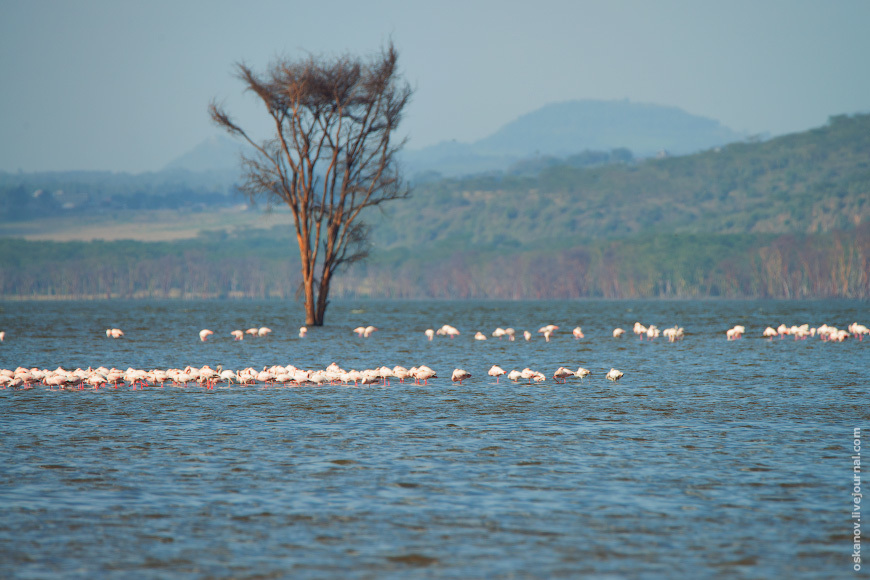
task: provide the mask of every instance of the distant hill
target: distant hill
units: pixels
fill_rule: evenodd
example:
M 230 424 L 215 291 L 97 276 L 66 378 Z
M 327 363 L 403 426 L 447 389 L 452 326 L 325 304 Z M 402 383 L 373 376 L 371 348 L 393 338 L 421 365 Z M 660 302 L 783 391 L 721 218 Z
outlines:
M 591 297 L 616 298 L 670 297 L 870 298 L 870 114 L 832 117 L 824 127 L 760 142 L 740 142 L 684 156 L 628 161 L 616 150 L 608 162 L 591 166 L 582 159 L 543 164 L 534 172 L 481 174 L 464 178 L 433 179 L 417 184 L 411 197 L 378 207 L 365 216 L 371 227 L 372 256 L 368 262 L 356 264 L 337 278 L 331 297 L 557 299 Z M 199 209 L 178 207 L 184 232 L 201 231 L 199 238 L 169 242 L 28 242 L 11 237 L 0 239 L 0 297 L 144 297 L 203 296 L 293 297 L 299 274 L 294 233 L 286 223 L 270 230 L 202 220 L 215 206 L 215 193 L 203 192 Z M 0 221 L 37 215 L 27 226 L 35 231 L 52 227 L 40 218 L 67 206 L 73 194 L 92 205 L 63 209 L 78 228 L 85 219 L 101 212 L 111 220 L 159 221 L 158 212 L 147 213 L 157 203 L 197 198 L 174 184 L 144 186 L 119 178 L 115 185 L 133 192 L 122 200 L 109 195 L 107 207 L 93 203 L 95 186 L 67 181 L 63 193 L 53 189 L 33 190 L 35 182 L 22 183 L 23 176 L 0 174 Z
M 411 198 L 384 206 L 385 214 L 371 214 L 376 248 L 404 248 L 439 253 L 452 248 L 482 247 L 503 248 L 553 247 L 588 239 L 623 238 L 647 233 L 724 234 L 809 234 L 851 229 L 870 220 L 870 115 L 834 116 L 826 126 L 757 143 L 741 142 L 695 154 L 588 168 L 574 167 L 566 163 L 552 165 L 531 176 L 488 174 L 418 183 Z
M 240 143 L 221 134 L 217 134 L 205 140 L 186 153 L 167 164 L 164 170 L 184 170 L 195 173 L 200 172 L 220 172 L 238 175 L 240 167 L 240 156 L 245 147 Z
M 637 157 L 652 157 L 664 151 L 672 155 L 684 155 L 742 140 L 746 137 L 711 119 L 690 114 L 675 107 L 620 101 L 577 100 L 546 105 L 509 123 L 491 135 L 473 143 L 444 142 L 427 148 L 404 151 L 404 158 L 410 175 L 435 170 L 445 176 L 456 176 L 503 169 L 522 159 L 539 156 L 568 156 L 586 151 L 607 151 L 626 147 Z
M 418 150 L 405 150 L 401 154 L 408 176 L 412 178 L 428 172 L 436 172 L 442 176 L 459 176 L 491 171 L 504 171 L 517 162 L 542 156 L 566 157 L 588 151 L 610 151 L 616 149 L 628 149 L 637 157 L 651 157 L 662 151 L 675 155 L 683 155 L 741 140 L 745 137 L 714 120 L 690 114 L 674 107 L 619 101 L 578 100 L 547 105 L 516 119 L 489 136 L 473 143 L 444 142 Z M 166 170 L 185 170 L 193 173 L 216 171 L 238 174 L 240 153 L 247 148 L 239 142 L 220 134 L 209 138 L 167 165 Z

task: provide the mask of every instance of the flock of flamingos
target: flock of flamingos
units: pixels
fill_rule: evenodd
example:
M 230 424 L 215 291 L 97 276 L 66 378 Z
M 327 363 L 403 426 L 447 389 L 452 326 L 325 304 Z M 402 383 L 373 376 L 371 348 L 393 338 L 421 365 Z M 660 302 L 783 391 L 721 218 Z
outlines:
M 183 369 L 145 370 L 129 368 L 124 371 L 102 367 L 70 370 L 59 368 L 52 370 L 33 368 L 0 369 L 0 389 L 20 389 L 43 385 L 53 389 L 93 389 L 128 386 L 135 388 L 174 386 L 183 387 L 194 384 L 211 389 L 220 384 L 303 386 L 336 385 L 389 385 L 390 379 L 413 380 L 418 384 L 439 377 L 434 370 L 425 365 L 409 368 L 398 366 L 362 370 L 345 370 L 333 363 L 323 370 L 303 370 L 290 365 L 266 367 L 261 370 L 246 368 L 238 371 L 189 366 Z M 867 326 L 854 322 L 845 330 L 824 324 L 818 327 L 781 325 L 777 328 L 767 327 L 761 335 L 767 339 L 791 337 L 800 340 L 816 337 L 824 341 L 842 342 L 848 338 L 863 340 L 863 336 L 870 333 Z M 515 382 L 541 383 L 547 380 L 546 374 L 529 368 L 507 372 L 496 364 L 487 373 L 498 382 L 502 375 Z M 653 325 L 645 326 L 636 321 L 632 330 L 638 338 L 651 340 L 662 336 L 673 342 L 683 339 L 685 330 L 678 326 L 661 330 Z M 585 379 L 591 372 L 581 366 L 576 371 L 560 366 L 553 374 L 553 380 L 564 383 L 570 378 Z M 272 332 L 268 327 L 235 330 L 230 333 L 234 340 L 244 340 L 245 336 L 266 337 Z M 436 336 L 454 337 L 461 334 L 454 326 L 445 325 L 437 330 L 427 329 L 424 334 L 431 341 Z M 512 328 L 497 328 L 490 336 L 514 341 L 517 333 Z M 744 326 L 736 325 L 725 332 L 728 341 L 741 339 L 746 331 Z M 457 368 L 452 372 L 451 381 L 460 383 L 472 376 L 468 371 Z M 560 327 L 550 323 L 537 331 L 548 341 Z M 361 337 L 368 337 L 378 330 L 374 325 L 353 329 Z M 121 328 L 106 329 L 107 337 L 117 339 L 125 337 Z M 624 374 L 612 367 L 604 377 L 617 382 Z M 215 333 L 207 328 L 199 332 L 200 341 L 206 341 Z M 627 333 L 621 327 L 611 331 L 614 338 L 621 338 Z M 580 326 L 571 331 L 575 339 L 585 338 Z M 487 335 L 477 331 L 474 340 L 487 340 Z M 527 330 L 520 335 L 527 341 L 534 336 Z M 307 327 L 299 329 L 299 337 L 306 337 Z M 6 333 L 0 330 L 0 343 L 6 339 Z

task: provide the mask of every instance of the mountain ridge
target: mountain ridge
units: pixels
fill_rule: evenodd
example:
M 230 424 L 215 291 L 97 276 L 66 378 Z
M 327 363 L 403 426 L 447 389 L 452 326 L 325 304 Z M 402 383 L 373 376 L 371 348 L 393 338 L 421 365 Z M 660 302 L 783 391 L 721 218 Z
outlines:
M 735 131 L 710 118 L 690 114 L 677 107 L 634 102 L 626 100 L 612 101 L 588 99 L 550 103 L 510 121 L 490 135 L 471 143 L 444 141 L 421 149 L 403 151 L 403 157 L 410 175 L 434 170 L 445 176 L 457 176 L 488 171 L 504 170 L 521 159 L 539 156 L 566 156 L 587 151 L 608 151 L 621 148 L 629 149 L 636 157 L 651 157 L 663 152 L 674 155 L 685 155 L 745 139 L 747 135 Z
M 737 132 L 710 118 L 690 114 L 677 107 L 627 101 L 609 101 L 587 99 L 550 103 L 507 122 L 491 134 L 471 143 L 445 141 L 419 149 L 402 150 L 400 157 L 409 176 L 434 171 L 446 176 L 466 175 L 480 172 L 504 170 L 517 161 L 542 155 L 565 156 L 590 151 L 608 151 L 620 148 L 629 149 L 636 157 L 651 157 L 662 151 L 682 155 L 744 139 L 746 135 Z M 163 170 L 185 170 L 195 173 L 218 170 L 239 172 L 239 155 L 247 149 L 245 145 L 222 134 L 215 134 L 166 165 Z

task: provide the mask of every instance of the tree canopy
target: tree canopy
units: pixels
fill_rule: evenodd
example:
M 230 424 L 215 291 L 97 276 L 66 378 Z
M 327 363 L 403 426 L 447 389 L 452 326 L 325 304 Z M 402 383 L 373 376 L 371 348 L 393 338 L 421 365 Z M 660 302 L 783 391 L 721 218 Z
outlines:
M 338 58 L 310 57 L 301 60 L 278 59 L 261 75 L 245 64 L 237 64 L 238 77 L 262 102 L 274 126 L 274 136 L 258 143 L 216 103 L 210 104 L 210 114 L 214 122 L 251 145 L 256 153 L 243 156 L 244 176 L 243 190 L 254 200 L 264 197 L 269 203 L 280 201 L 292 210 L 301 262 L 301 291 L 305 297 L 306 325 L 323 325 L 331 280 L 340 267 L 364 259 L 368 254 L 368 226 L 359 216 L 363 209 L 407 196 L 409 192 L 395 158 L 405 141 L 395 141 L 394 136 L 412 92 L 410 85 L 399 76 L 397 49 L 391 44 L 369 61 L 349 54 Z

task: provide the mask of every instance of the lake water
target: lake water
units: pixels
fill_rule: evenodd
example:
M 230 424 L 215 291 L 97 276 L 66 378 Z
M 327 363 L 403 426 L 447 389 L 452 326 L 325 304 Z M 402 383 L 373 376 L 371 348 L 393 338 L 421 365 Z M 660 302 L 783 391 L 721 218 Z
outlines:
M 440 374 L 426 385 L 287 387 L 267 386 L 59 389 L 0 389 L 0 577 L 21 578 L 677 578 L 853 578 L 853 435 L 870 427 L 870 339 L 841 342 L 760 338 L 765 326 L 869 323 L 867 302 L 658 301 L 508 302 L 335 302 L 327 313 L 327 325 L 300 339 L 301 305 L 282 302 L 192 302 L 98 301 L 94 302 L 0 302 L 0 368 L 108 367 L 149 369 L 208 365 L 234 369 L 280 364 L 320 370 L 334 361 L 346 369 L 428 365 Z M 485 373 L 495 363 L 507 370 L 530 367 L 548 374 L 540 385 L 497 382 Z M 686 328 L 684 341 L 639 340 L 630 332 L 634 322 Z M 531 341 L 473 340 L 473 334 L 509 326 L 535 334 Z M 589 368 L 591 377 L 558 385 L 550 377 L 558 366 Z M 230 330 L 270 326 L 269 337 L 232 341 Z M 424 329 L 455 325 L 462 335 L 426 341 Z M 747 326 L 746 338 L 727 342 L 724 331 L 736 324 Z M 561 327 L 548 343 L 535 331 L 551 322 Z M 460 386 L 449 379 L 457 366 L 474 375 Z M 363 324 L 380 329 L 368 338 L 358 338 L 351 330 Z M 626 373 L 616 384 L 603 378 L 612 366 Z M 110 326 L 124 329 L 124 339 L 106 338 Z M 617 325 L 629 331 L 621 341 L 610 336 Z M 197 337 L 203 327 L 216 333 L 207 343 Z M 570 336 L 576 325 L 583 326 L 584 340 Z M 869 539 L 862 552 L 870 570 Z

